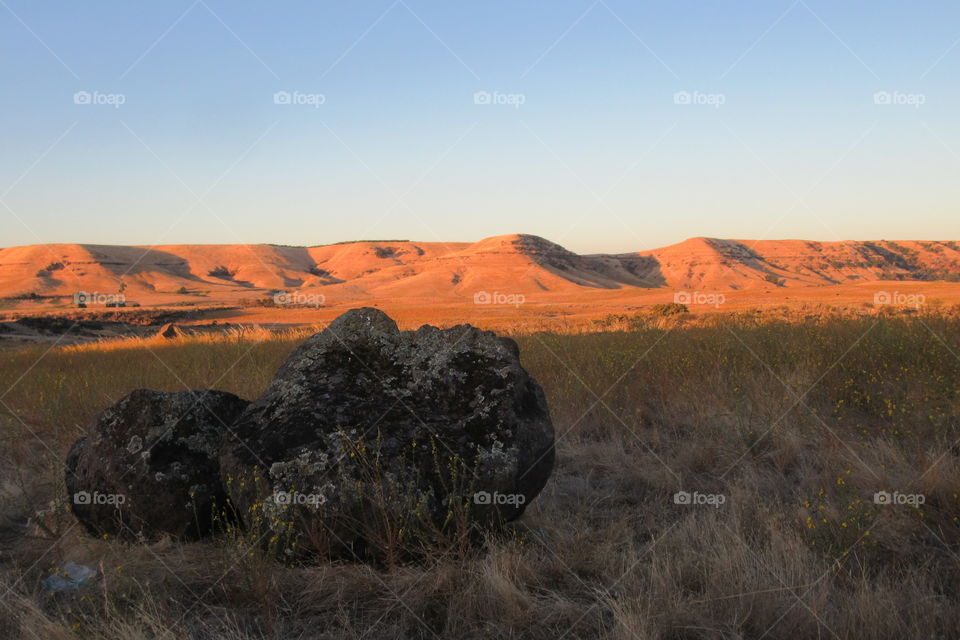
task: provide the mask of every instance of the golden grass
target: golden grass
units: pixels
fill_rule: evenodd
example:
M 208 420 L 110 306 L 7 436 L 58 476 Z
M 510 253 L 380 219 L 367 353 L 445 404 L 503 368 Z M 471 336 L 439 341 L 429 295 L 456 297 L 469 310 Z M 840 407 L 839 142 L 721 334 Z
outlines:
M 63 352 L 95 352 L 124 351 L 175 346 L 230 343 L 234 342 L 249 343 L 268 341 L 284 341 L 303 339 L 320 330 L 321 326 L 308 326 L 275 330 L 256 325 L 250 326 L 241 325 L 227 328 L 221 331 L 209 331 L 205 333 L 188 333 L 170 338 L 154 335 L 145 337 L 135 336 L 76 344 L 62 347 Z
M 349 563 L 283 567 L 230 536 L 189 545 L 165 541 L 148 546 L 128 546 L 81 536 L 63 505 L 61 466 L 64 452 L 97 412 L 133 388 L 177 389 L 214 387 L 255 398 L 302 335 L 246 335 L 52 350 L 29 349 L 0 353 L 0 415 L 0 468 L 4 518 L 0 532 L 0 638 L 673 638 L 953 638 L 960 621 L 960 329 L 955 316 L 926 314 L 916 318 L 821 318 L 792 323 L 747 317 L 721 318 L 699 326 L 633 323 L 630 331 L 571 335 L 537 334 L 518 337 L 525 365 L 545 387 L 558 431 L 557 472 L 522 520 L 478 550 L 446 554 L 386 571 Z M 70 560 L 102 569 L 103 577 L 85 593 L 48 595 L 37 586 L 43 577 Z M 674 504 L 673 495 L 680 490 L 725 496 L 721 506 Z M 925 495 L 920 506 L 873 504 L 875 491 Z

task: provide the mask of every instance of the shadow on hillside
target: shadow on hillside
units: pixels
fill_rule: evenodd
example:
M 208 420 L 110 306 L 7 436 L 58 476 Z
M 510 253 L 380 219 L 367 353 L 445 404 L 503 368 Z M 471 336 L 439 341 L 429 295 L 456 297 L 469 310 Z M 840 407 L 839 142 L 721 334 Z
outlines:
M 535 254 L 529 255 L 537 264 L 554 274 L 581 286 L 604 289 L 618 289 L 626 287 L 657 288 L 665 286 L 666 282 L 658 260 L 653 257 L 634 254 L 581 256 L 573 253 L 563 255 Z

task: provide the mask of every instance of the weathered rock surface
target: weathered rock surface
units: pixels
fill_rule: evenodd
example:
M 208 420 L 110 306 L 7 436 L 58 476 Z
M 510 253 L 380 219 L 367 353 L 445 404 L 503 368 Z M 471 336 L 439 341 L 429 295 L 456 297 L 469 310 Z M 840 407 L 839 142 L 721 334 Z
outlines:
M 157 338 L 166 339 L 173 339 L 182 337 L 187 334 L 181 327 L 173 323 L 167 323 L 160 328 L 156 335 Z
M 389 523 L 396 525 L 393 533 L 402 538 L 405 523 L 443 531 L 462 515 L 469 523 L 487 526 L 516 518 L 545 485 L 554 465 L 554 433 L 543 391 L 521 365 L 515 342 L 465 324 L 444 331 L 431 326 L 404 332 L 382 311 L 366 308 L 349 311 L 295 350 L 281 367 L 267 391 L 243 413 L 221 453 L 221 473 L 229 496 L 246 525 L 272 530 L 271 540 L 287 535 L 298 543 L 333 553 L 353 554 L 384 542 L 371 538 L 391 535 Z
M 218 454 L 228 428 L 250 403 L 229 393 L 217 391 L 162 392 L 137 389 L 97 416 L 86 437 L 73 444 L 66 461 L 66 486 L 73 513 L 92 535 L 108 534 L 128 539 L 153 538 L 163 534 L 186 538 L 196 538 L 208 532 L 214 510 L 223 507 L 223 490 L 219 477 Z

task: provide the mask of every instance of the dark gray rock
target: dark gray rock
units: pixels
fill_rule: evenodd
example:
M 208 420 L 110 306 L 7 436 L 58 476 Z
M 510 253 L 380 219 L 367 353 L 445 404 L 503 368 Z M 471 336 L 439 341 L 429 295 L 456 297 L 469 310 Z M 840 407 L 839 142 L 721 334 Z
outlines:
M 554 466 L 554 433 L 543 391 L 520 364 L 517 343 L 465 324 L 444 331 L 431 326 L 402 332 L 383 311 L 365 308 L 349 311 L 295 350 L 281 367 L 267 391 L 243 413 L 221 454 L 221 473 L 229 496 L 243 521 L 272 542 L 285 540 L 323 553 L 355 555 L 365 552 L 384 553 L 417 530 L 442 536 L 459 525 L 490 527 L 518 517 L 544 486 Z
M 214 512 L 224 506 L 224 495 L 219 476 L 219 451 L 228 428 L 250 403 L 229 393 L 218 391 L 161 392 L 137 389 L 97 416 L 86 437 L 73 444 L 66 461 L 66 487 L 73 512 L 89 533 L 99 536 L 105 534 L 127 539 L 154 538 L 162 534 L 185 538 L 198 538 L 209 531 Z

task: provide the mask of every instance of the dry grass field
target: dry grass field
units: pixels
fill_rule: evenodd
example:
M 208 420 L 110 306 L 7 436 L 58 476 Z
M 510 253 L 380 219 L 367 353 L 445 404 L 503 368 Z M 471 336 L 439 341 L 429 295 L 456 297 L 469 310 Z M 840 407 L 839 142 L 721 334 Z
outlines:
M 34 347 L 0 353 L 0 639 L 377 638 L 861 639 L 954 638 L 960 623 L 960 316 L 930 311 L 907 317 L 812 318 L 795 322 L 717 315 L 702 323 L 614 321 L 608 331 L 570 335 L 541 333 L 518 336 L 524 365 L 545 388 L 557 433 L 558 466 L 544 491 L 519 520 L 473 549 L 440 549 L 426 561 L 381 568 L 340 561 L 304 566 L 279 565 L 241 537 L 225 533 L 208 542 L 131 545 L 85 536 L 68 510 L 62 481 L 64 453 L 96 413 L 133 389 L 217 388 L 254 399 L 305 331 L 281 335 L 254 331 L 166 341 L 137 340 L 71 347 Z M 40 582 L 70 561 L 94 567 L 100 575 L 90 586 L 74 592 L 47 593 Z

